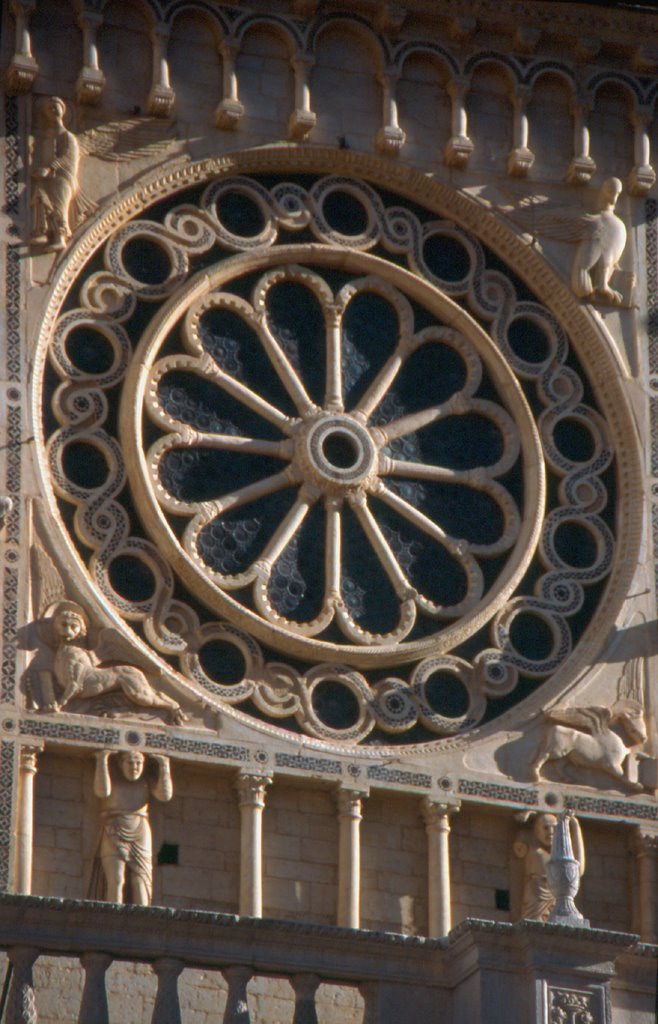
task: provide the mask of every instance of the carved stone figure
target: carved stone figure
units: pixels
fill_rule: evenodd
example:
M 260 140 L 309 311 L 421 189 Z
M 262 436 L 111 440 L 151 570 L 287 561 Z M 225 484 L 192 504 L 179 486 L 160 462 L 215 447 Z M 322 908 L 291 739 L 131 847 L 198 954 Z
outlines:
M 623 783 L 627 788 L 637 791 L 644 789 L 641 784 L 628 779 L 625 769 L 628 754 L 632 747 L 646 742 L 647 738 L 642 706 L 633 700 L 616 701 L 612 708 L 602 707 L 555 707 L 544 713 L 549 723 L 531 766 L 531 776 L 534 781 L 540 780 L 543 766 L 549 762 L 557 762 L 559 774 L 564 775 L 564 764 L 568 763 L 581 768 L 595 769 L 604 772 Z M 615 728 L 620 728 L 630 740 L 629 744 Z
M 32 197 L 31 202 L 33 217 L 32 242 L 46 244 L 51 250 L 61 250 L 70 236 L 72 204 L 78 188 L 79 147 L 75 135 L 65 127 L 63 120 L 66 108 L 64 101 L 56 96 L 44 101 L 39 109 L 40 129 L 35 146 L 35 157 L 32 172 Z
M 152 840 L 148 814 L 148 803 L 150 795 L 165 803 L 171 799 L 173 790 L 168 757 L 161 755 L 151 755 L 158 768 L 156 781 L 144 778 L 145 755 L 136 750 L 120 752 L 118 758 L 118 771 L 111 771 L 109 760 L 112 752 L 105 749 L 96 753 L 96 767 L 93 792 L 102 800 L 102 831 L 100 855 L 106 882 L 106 900 L 115 903 L 124 903 L 124 888 L 127 878 L 130 882 L 132 902 L 139 905 L 149 905 L 152 895 Z
M 134 665 L 118 664 L 101 665 L 98 657 L 79 643 L 88 633 L 88 623 L 82 608 L 74 602 L 60 601 L 52 611 L 52 624 L 56 645 L 53 663 L 53 674 L 61 693 L 57 699 L 51 689 L 44 711 L 58 711 L 74 698 L 92 698 L 115 691 L 120 691 L 131 704 L 144 708 L 162 708 L 167 710 L 173 722 L 179 724 L 187 719 L 177 702 L 154 689 L 142 671 Z
M 537 920 L 547 921 L 555 904 L 555 897 L 549 886 L 547 874 L 554 834 L 557 826 L 557 818 L 553 813 L 540 814 L 534 819 L 532 830 L 523 830 L 516 838 L 513 849 L 516 856 L 522 860 L 524 873 L 521 912 L 521 917 Z M 569 825 L 573 852 L 582 876 L 585 869 L 585 855 L 580 827 L 575 817 L 569 817 Z
M 625 225 L 615 212 L 616 203 L 622 191 L 622 182 L 614 177 L 606 180 L 600 188 L 594 212 L 584 213 L 576 208 L 561 208 L 554 206 L 544 197 L 531 197 L 512 207 L 501 207 L 508 217 L 530 233 L 559 241 L 578 243 L 572 265 L 571 286 L 579 298 L 606 305 L 620 305 L 623 300 L 622 294 L 611 287 L 610 280 L 618 265 L 626 245 L 627 234 Z
M 579 856 L 574 855 L 572 835 L 576 833 L 580 836 L 580 831 L 572 811 L 568 810 L 559 815 L 551 846 L 551 853 L 547 865 L 547 883 L 556 900 L 549 917 L 549 922 L 584 927 L 589 925 L 576 906 L 574 900 L 580 886 L 580 880 L 584 872 L 585 862 L 581 836 Z

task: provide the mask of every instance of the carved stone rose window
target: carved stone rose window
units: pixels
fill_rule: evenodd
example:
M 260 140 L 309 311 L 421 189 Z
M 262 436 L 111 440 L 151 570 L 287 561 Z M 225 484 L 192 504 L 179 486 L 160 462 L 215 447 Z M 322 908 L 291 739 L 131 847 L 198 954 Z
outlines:
M 354 179 L 309 175 L 227 176 L 203 186 L 191 184 L 89 244 L 61 293 L 43 377 L 44 442 L 60 520 L 102 599 L 168 667 L 210 698 L 290 730 L 333 741 L 415 743 L 467 730 L 508 708 L 561 668 L 598 609 L 615 549 L 613 444 L 590 383 L 559 322 L 512 272 L 470 232 L 403 198 Z

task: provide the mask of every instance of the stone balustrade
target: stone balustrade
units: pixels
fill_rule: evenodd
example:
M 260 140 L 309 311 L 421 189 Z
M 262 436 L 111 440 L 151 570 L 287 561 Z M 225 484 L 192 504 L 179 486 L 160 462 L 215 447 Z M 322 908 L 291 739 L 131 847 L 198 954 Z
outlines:
M 108 1006 L 105 975 L 113 961 L 150 964 L 158 982 L 151 1024 L 183 1024 L 185 1017 L 178 991 L 179 976 L 187 967 L 220 972 L 229 986 L 222 1024 L 256 1024 L 247 999 L 247 987 L 259 977 L 288 978 L 294 995 L 293 1024 L 319 1024 L 316 995 L 321 982 L 359 989 L 364 1001 L 363 1024 L 392 1024 L 406 1019 L 432 1024 L 454 1019 L 496 1024 L 511 1020 L 545 1020 L 528 1014 L 529 1006 L 559 1006 L 562 992 L 576 993 L 596 1024 L 619 1020 L 633 1024 L 640 1016 L 608 1017 L 612 975 L 632 974 L 638 1014 L 651 1008 L 656 947 L 638 942 L 637 935 L 524 921 L 514 924 L 467 919 L 440 940 L 268 919 L 257 919 L 224 914 L 5 894 L 0 896 L 0 949 L 7 950 L 11 971 L 0 1016 L 4 1024 L 37 1024 L 37 1002 L 33 969 L 40 956 L 78 958 L 86 974 L 77 1024 L 110 1024 L 112 1006 Z M 510 970 L 525 978 L 524 985 L 508 986 Z

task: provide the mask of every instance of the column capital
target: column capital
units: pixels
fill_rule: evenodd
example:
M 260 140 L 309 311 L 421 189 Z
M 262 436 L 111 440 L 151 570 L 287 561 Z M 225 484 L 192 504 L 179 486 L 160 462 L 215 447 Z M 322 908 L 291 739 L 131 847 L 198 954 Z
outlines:
M 425 822 L 427 832 L 435 830 L 444 831 L 450 831 L 450 816 L 459 812 L 461 806 L 460 802 L 454 803 L 443 802 L 430 797 L 426 796 L 421 798 L 421 812 Z
M 368 796 L 367 791 L 352 788 L 339 785 L 336 790 L 336 799 L 339 817 L 344 817 L 356 820 L 361 820 L 362 816 L 362 800 Z
M 264 774 L 244 773 L 240 773 L 236 779 L 236 787 L 238 791 L 240 807 L 256 807 L 263 810 L 265 804 L 265 797 L 266 787 L 272 783 L 272 776 Z
M 22 771 L 34 774 L 37 770 L 37 762 L 38 756 L 43 750 L 43 745 L 23 745 L 19 747 L 20 767 Z
M 658 831 L 641 825 L 633 828 L 630 840 L 630 846 L 633 853 L 638 857 L 655 857 L 658 853 Z

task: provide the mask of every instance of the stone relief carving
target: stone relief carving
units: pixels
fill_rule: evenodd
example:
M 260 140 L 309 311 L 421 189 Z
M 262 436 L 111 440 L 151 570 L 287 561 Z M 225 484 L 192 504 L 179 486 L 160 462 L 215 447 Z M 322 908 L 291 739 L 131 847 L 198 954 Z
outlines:
M 531 829 L 526 828 L 518 833 L 513 846 L 514 854 L 522 861 L 523 875 L 523 886 L 520 917 L 538 920 L 547 921 L 556 904 L 556 898 L 548 883 L 548 868 L 554 836 L 558 823 L 557 816 L 549 813 L 544 813 L 534 816 Z M 569 828 L 574 855 L 579 866 L 580 874 L 584 873 L 585 867 L 584 845 L 579 824 L 575 817 L 569 817 Z M 527 822 L 531 816 L 523 812 L 519 819 Z
M 66 104 L 58 97 L 51 97 L 41 102 L 37 110 L 38 125 L 33 156 L 31 205 L 33 219 L 31 240 L 32 244 L 44 244 L 47 248 L 55 251 L 63 249 L 72 231 L 73 205 L 79 186 L 78 176 L 80 156 L 80 149 L 75 135 L 64 126 Z
M 111 750 L 97 751 L 94 791 L 102 802 L 101 818 L 102 830 L 99 853 L 106 884 L 106 900 L 115 903 L 123 903 L 126 879 L 130 882 L 132 902 L 139 905 L 149 905 L 152 895 L 152 838 L 148 815 L 148 802 L 150 795 L 163 802 L 169 801 L 173 794 L 169 760 L 165 755 L 149 755 L 157 766 L 156 780 L 144 777 L 145 759 L 143 754 L 136 750 L 120 752 L 117 759 L 119 771 L 112 771 L 110 764 Z
M 646 742 L 647 736 L 642 705 L 635 701 L 616 701 L 612 708 L 595 706 L 589 707 L 556 707 L 544 712 L 547 720 L 545 732 L 531 766 L 531 776 L 534 781 L 540 781 L 544 764 L 555 762 L 559 776 L 566 778 L 565 764 L 606 773 L 633 791 L 640 791 L 645 787 L 628 777 L 628 755 L 632 748 Z
M 137 711 L 157 713 L 164 711 L 171 722 L 180 724 L 188 719 L 178 703 L 155 689 L 142 669 L 133 664 L 122 662 L 125 656 L 130 662 L 134 659 L 125 641 L 115 629 L 101 628 L 94 651 L 83 644 L 89 633 L 89 619 L 79 603 L 68 600 L 58 570 L 42 548 L 34 546 L 32 550 L 32 572 L 36 592 L 33 597 L 37 618 L 39 636 L 47 650 L 40 650 L 29 674 L 28 690 L 34 704 L 42 711 L 56 712 L 67 706 L 72 710 L 115 716 Z M 34 700 L 35 683 L 37 683 L 41 700 Z
M 624 301 L 622 293 L 612 288 L 610 282 L 625 249 L 627 234 L 625 225 L 614 210 L 623 187 L 619 178 L 607 178 L 601 187 L 592 213 L 584 213 L 576 208 L 561 208 L 554 206 L 544 197 L 530 197 L 511 207 L 501 208 L 508 217 L 530 233 L 558 241 L 577 243 L 571 269 L 571 286 L 578 297 L 590 302 L 606 305 L 621 305 Z
M 602 1020 L 595 1010 L 593 994 L 586 991 L 578 991 L 550 987 L 549 992 L 550 1011 L 549 1024 L 598 1024 Z

